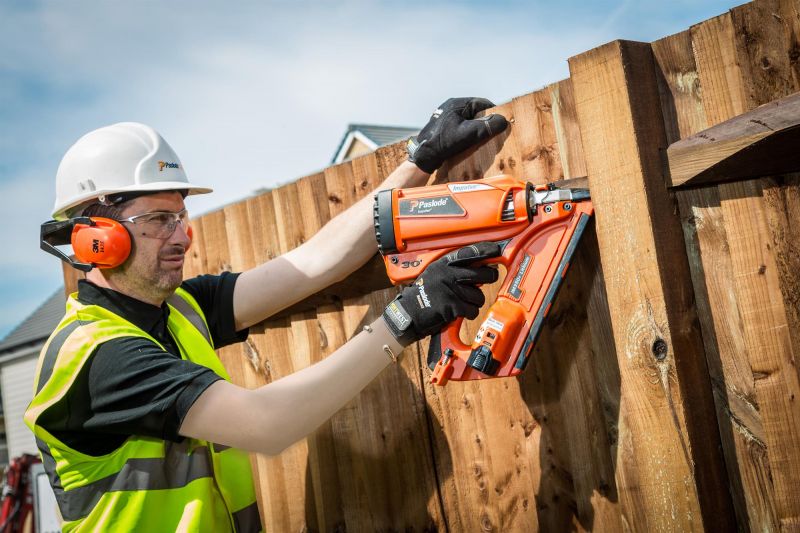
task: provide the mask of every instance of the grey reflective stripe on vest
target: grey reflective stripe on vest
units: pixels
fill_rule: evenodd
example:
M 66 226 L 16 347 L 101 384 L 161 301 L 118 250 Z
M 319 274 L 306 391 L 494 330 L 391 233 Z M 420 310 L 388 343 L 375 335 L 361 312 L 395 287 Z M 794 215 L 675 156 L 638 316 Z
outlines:
M 51 376 L 54 369 L 59 351 L 70 334 L 76 330 L 82 324 L 76 320 L 66 326 L 59 331 L 51 341 L 47 349 L 39 376 L 36 393 L 39 393 Z
M 204 337 L 209 344 L 213 346 L 210 334 L 202 317 L 189 303 L 177 294 L 174 294 L 166 300 L 168 304 L 176 308 Z
M 238 533 L 261 532 L 261 521 L 257 503 L 254 503 L 232 514 L 234 523 L 235 531 Z
M 56 470 L 56 464 L 49 447 L 45 441 L 37 437 L 36 438 L 36 444 L 41 453 L 43 465 L 47 474 L 56 497 L 63 493 L 63 487 L 59 476 Z
M 164 458 L 129 458 L 119 472 L 83 486 L 68 490 L 57 491 L 56 496 L 63 518 L 68 521 L 74 521 L 88 516 L 103 495 L 107 492 L 157 490 L 181 488 L 197 479 L 213 476 L 212 462 L 207 447 L 199 447 L 187 455 L 180 452 L 169 454 Z

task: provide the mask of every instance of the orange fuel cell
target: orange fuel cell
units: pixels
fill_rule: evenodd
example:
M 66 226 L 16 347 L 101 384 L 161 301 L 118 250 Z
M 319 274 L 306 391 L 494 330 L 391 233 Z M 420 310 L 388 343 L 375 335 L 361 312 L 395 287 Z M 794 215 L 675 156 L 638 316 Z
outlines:
M 482 241 L 496 241 L 501 245 L 502 255 L 482 262 L 503 264 L 508 272 L 497 297 L 471 345 L 460 339 L 461 319 L 452 323 L 440 334 L 432 337 L 427 361 L 433 372 L 431 382 L 442 386 L 450 380 L 469 380 L 518 375 L 525 367 L 579 240 L 594 212 L 588 189 L 560 189 L 548 186 L 536 187 L 508 176 L 497 176 L 469 182 L 456 182 L 428 187 L 386 190 L 377 193 L 374 208 L 376 238 L 390 278 L 394 284 L 410 283 L 433 261 L 455 249 Z

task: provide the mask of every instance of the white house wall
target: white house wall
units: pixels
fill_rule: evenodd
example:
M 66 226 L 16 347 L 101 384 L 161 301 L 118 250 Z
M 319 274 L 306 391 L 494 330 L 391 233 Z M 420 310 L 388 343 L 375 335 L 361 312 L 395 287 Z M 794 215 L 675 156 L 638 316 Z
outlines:
M 33 435 L 24 423 L 23 418 L 24 412 L 31 401 L 33 393 L 32 386 L 38 357 L 34 355 L 3 364 L 0 373 L 0 386 L 2 386 L 2 395 L 9 457 L 13 458 L 25 453 L 38 453 Z

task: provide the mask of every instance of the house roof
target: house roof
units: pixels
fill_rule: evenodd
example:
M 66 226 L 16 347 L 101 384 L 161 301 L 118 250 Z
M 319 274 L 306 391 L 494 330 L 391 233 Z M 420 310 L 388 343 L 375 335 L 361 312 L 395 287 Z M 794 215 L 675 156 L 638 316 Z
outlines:
M 0 355 L 13 350 L 23 345 L 44 340 L 49 336 L 58 324 L 65 312 L 66 298 L 63 285 L 57 290 L 29 316 L 0 341 Z
M 341 153 L 346 152 L 356 133 L 357 133 L 373 143 L 375 148 L 393 143 L 407 138 L 418 133 L 421 128 L 373 125 L 365 124 L 349 124 L 347 130 L 343 136 L 335 152 L 331 162 L 336 163 Z

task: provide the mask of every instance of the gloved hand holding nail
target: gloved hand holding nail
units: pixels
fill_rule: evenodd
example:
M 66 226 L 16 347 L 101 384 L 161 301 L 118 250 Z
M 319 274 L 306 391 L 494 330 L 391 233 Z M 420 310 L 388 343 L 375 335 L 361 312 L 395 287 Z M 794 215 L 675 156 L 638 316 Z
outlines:
M 495 105 L 486 98 L 466 97 L 448 99 L 436 109 L 428 123 L 417 136 L 408 140 L 407 147 L 410 161 L 416 164 L 423 172 L 432 173 L 438 169 L 445 160 L 458 154 L 471 147 L 480 143 L 505 130 L 508 125 L 506 118 L 499 114 L 492 114 L 479 118 L 474 118 L 478 113 Z

